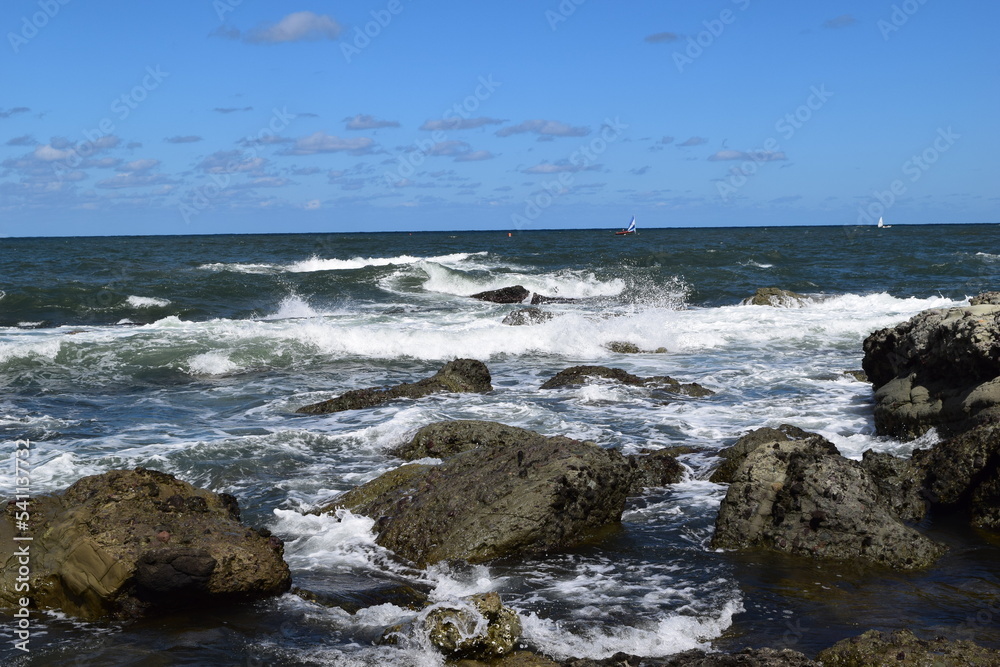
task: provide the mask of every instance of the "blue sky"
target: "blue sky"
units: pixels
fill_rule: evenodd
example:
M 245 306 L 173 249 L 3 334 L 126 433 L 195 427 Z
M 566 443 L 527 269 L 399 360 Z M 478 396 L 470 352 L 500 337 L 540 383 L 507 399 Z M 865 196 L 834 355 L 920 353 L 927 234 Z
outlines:
M 251 0 L 146 1 L 8 0 L 0 12 L 0 236 L 484 229 L 514 230 L 624 226 L 634 214 L 642 227 L 874 223 L 880 213 L 891 223 L 998 222 L 995 156 L 1000 145 L 1000 49 L 993 34 L 1000 15 L 997 3 L 931 0 L 808 3 L 789 0 L 631 1 L 571 0 L 484 2 L 398 0 L 280 3 Z

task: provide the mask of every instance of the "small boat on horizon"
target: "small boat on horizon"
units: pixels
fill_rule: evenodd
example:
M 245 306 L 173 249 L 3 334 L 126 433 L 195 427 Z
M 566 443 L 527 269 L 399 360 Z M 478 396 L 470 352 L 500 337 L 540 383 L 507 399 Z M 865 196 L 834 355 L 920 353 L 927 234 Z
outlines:
M 882 218 L 881 215 L 877 223 L 877 228 L 882 229 L 887 228 L 891 228 L 891 225 L 885 225 Z
M 624 235 L 637 234 L 635 216 L 633 215 L 628 227 L 614 233 L 617 235 Z

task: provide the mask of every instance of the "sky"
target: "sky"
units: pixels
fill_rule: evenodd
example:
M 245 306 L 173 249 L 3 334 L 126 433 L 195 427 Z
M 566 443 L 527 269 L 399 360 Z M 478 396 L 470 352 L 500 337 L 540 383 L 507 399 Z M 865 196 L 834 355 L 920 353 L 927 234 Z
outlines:
M 259 0 L 103 0 L 4 0 L 0 19 L 0 236 L 621 228 L 634 216 L 641 227 L 876 224 L 1000 223 L 996 159 L 1000 143 L 1000 48 L 995 35 L 1000 3 L 966 0 L 803 2 L 799 0 L 582 0 L 274 2 Z

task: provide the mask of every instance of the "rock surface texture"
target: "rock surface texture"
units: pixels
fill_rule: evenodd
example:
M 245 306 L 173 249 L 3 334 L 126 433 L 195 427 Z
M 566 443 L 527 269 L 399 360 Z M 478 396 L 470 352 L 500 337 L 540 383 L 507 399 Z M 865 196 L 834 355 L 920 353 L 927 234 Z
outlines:
M 802 307 L 807 299 L 807 297 L 788 290 L 774 287 L 768 288 L 757 288 L 754 295 L 743 300 L 740 305 L 753 305 L 792 308 Z
M 1000 420 L 1000 305 L 978 305 L 958 308 L 927 310 L 898 325 L 875 332 L 865 340 L 863 366 L 875 390 L 875 424 L 878 433 L 904 439 L 914 439 L 933 427 L 947 435 L 961 432 L 980 424 Z
M 117 470 L 81 479 L 59 494 L 36 498 L 31 505 L 32 529 L 30 586 L 33 603 L 40 609 L 56 609 L 87 620 L 106 616 L 127 618 L 158 609 L 257 599 L 283 593 L 291 587 L 289 569 L 283 559 L 283 544 L 278 538 L 263 535 L 240 523 L 237 499 L 194 487 L 167 474 L 139 468 L 132 470 Z M 12 607 L 19 596 L 15 589 L 16 557 L 4 557 L 0 592 L 0 602 Z M 0 541 L 13 545 L 15 505 L 9 505 L 0 522 Z
M 628 385 L 648 387 L 674 393 L 696 397 L 711 396 L 714 392 L 696 383 L 682 383 L 667 376 L 657 376 L 645 378 L 631 374 L 621 369 L 589 365 L 582 365 L 565 369 L 542 384 L 541 389 L 582 386 L 592 379 L 599 379 L 610 380 Z
M 897 665 L 901 667 L 926 667 L 940 665 L 944 667 L 963 665 L 1000 665 L 1000 651 L 985 648 L 967 640 L 951 641 L 940 638 L 928 641 L 919 639 L 911 632 L 902 630 L 890 633 L 871 630 L 859 636 L 845 639 L 818 653 L 817 660 L 825 667 L 881 667 L 889 665 Z

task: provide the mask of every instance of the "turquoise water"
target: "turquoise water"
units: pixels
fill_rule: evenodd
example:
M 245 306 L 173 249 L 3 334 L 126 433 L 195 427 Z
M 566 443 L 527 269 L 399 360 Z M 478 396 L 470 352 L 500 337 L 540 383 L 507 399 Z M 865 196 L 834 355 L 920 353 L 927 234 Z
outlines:
M 895 226 L 889 230 L 853 227 L 641 229 L 638 236 L 618 237 L 607 230 L 304 235 L 0 239 L 0 431 L 3 441 L 32 440 L 35 491 L 56 491 L 85 475 L 142 465 L 239 498 L 245 519 L 283 537 L 296 585 L 345 602 L 352 612 L 319 606 L 291 595 L 247 608 L 146 621 L 127 627 L 42 615 L 29 657 L 4 646 L 0 658 L 41 665 L 70 659 L 82 664 L 436 665 L 434 654 L 419 644 L 381 648 L 372 644 L 384 627 L 414 614 L 378 598 L 377 591 L 402 582 L 427 590 L 435 601 L 496 589 L 521 616 L 528 644 L 552 656 L 664 655 L 694 647 L 788 646 L 808 653 L 869 628 L 920 628 L 1000 645 L 998 551 L 986 538 L 939 517 L 925 528 L 955 546 L 934 570 L 913 575 L 707 549 L 723 487 L 705 481 L 718 451 L 747 429 L 789 423 L 826 435 L 850 458 L 870 448 L 906 456 L 915 445 L 873 436 L 870 387 L 842 375 L 860 366 L 863 337 L 930 307 L 952 306 L 999 283 L 1000 251 L 996 225 Z M 416 571 L 397 566 L 374 542 L 367 519 L 301 516 L 339 493 L 398 465 L 386 452 L 428 422 L 452 418 L 491 419 L 547 433 L 588 439 L 628 452 L 686 444 L 700 450 L 681 459 L 690 469 L 685 482 L 631 501 L 620 530 L 596 545 L 532 560 Z M 423 379 L 453 357 L 478 357 L 490 367 L 495 390 L 487 395 L 440 396 L 325 417 L 295 416 L 296 407 L 352 389 Z M 666 404 L 642 388 L 601 385 L 541 393 L 537 386 L 560 370 L 584 362 L 702 383 L 716 395 Z M 473 301 L 469 294 L 515 284 L 573 301 L 545 306 L 557 317 L 542 325 L 510 328 L 500 322 L 514 307 Z M 780 286 L 809 296 L 803 308 L 740 307 L 739 301 L 765 286 Z M 618 355 L 607 349 L 616 340 L 667 354 Z M 2 473 L 0 495 L 12 494 L 12 474 Z M 13 471 L 12 444 L 0 464 Z

